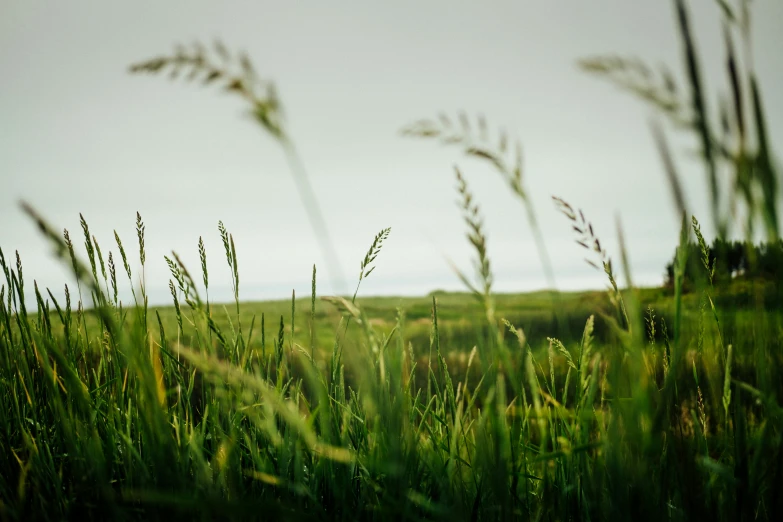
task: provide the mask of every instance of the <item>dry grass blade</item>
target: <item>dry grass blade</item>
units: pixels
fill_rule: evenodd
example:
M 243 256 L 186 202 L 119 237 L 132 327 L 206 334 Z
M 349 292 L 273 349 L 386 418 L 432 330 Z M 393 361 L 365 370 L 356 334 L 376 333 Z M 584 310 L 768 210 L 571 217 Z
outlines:
M 528 196 L 522 185 L 522 163 L 521 144 L 516 142 L 514 150 L 510 151 L 508 145 L 509 138 L 506 132 L 502 130 L 498 131 L 496 139 L 491 139 L 486 120 L 483 115 L 477 116 L 475 126 L 465 112 L 460 112 L 458 116 L 460 123 L 459 129 L 454 126 L 448 116 L 441 114 L 435 119 L 426 119 L 420 120 L 404 128 L 401 132 L 402 136 L 425 138 L 436 138 L 444 145 L 460 145 L 464 154 L 487 161 L 498 171 L 509 184 L 514 192 L 524 200 L 527 200 Z M 474 126 L 478 128 L 478 136 L 474 130 Z
M 580 59 L 577 64 L 585 72 L 606 78 L 617 86 L 638 96 L 667 115 L 672 123 L 680 127 L 687 127 L 691 125 L 692 117 L 688 109 L 687 103 L 683 102 L 680 97 L 680 91 L 670 71 L 663 66 L 658 74 L 654 73 L 652 68 L 637 58 L 627 58 L 614 56 L 597 56 Z
M 762 193 L 761 212 L 765 223 L 769 240 L 776 241 L 779 236 L 778 209 L 778 198 L 779 178 L 772 160 L 768 141 L 766 121 L 761 96 L 755 76 L 751 75 L 751 89 L 757 138 L 759 143 L 759 148 L 756 160 L 755 171 Z
M 576 242 L 582 247 L 595 253 L 603 266 L 607 265 L 611 266 L 611 260 L 595 234 L 591 223 L 585 219 L 583 212 L 581 210 L 575 211 L 571 205 L 561 198 L 556 196 L 551 196 L 558 210 L 571 221 L 573 231 L 577 233 L 577 237 Z M 586 257 L 585 259 L 590 265 L 598 268 L 596 264 Z
M 337 307 L 341 312 L 348 315 L 360 324 L 362 324 L 362 317 L 360 309 L 352 302 L 340 296 L 323 296 L 319 299 L 330 303 Z
M 189 70 L 188 81 L 201 77 L 206 84 L 221 81 L 226 91 L 238 94 L 251 104 L 250 114 L 264 129 L 280 143 L 286 155 L 290 170 L 314 233 L 321 248 L 330 273 L 335 290 L 344 290 L 345 280 L 319 204 L 301 159 L 291 138 L 284 128 L 283 109 L 273 82 L 259 78 L 246 53 L 239 53 L 239 58 L 232 63 L 232 57 L 223 44 L 217 41 L 214 52 L 222 63 L 218 64 L 201 44 L 195 42 L 190 49 L 177 45 L 173 54 L 160 56 L 131 65 L 129 69 L 131 73 L 159 74 L 168 69 L 175 79 L 182 70 Z
M 477 125 L 479 129 L 479 137 L 475 138 L 469 118 L 465 112 L 459 113 L 460 129 L 456 129 L 449 118 L 442 114 L 432 120 L 421 120 L 403 129 L 401 135 L 426 138 L 439 138 L 443 145 L 455 144 L 461 146 L 463 153 L 469 156 L 485 160 L 492 165 L 524 205 L 540 258 L 542 268 L 550 288 L 557 288 L 551 262 L 531 198 L 523 185 L 522 172 L 522 148 L 520 142 L 516 141 L 513 151 L 509 150 L 507 133 L 503 130 L 499 131 L 496 141 L 490 139 L 486 122 L 483 116 L 477 117 Z M 552 294 L 553 299 L 557 299 L 556 294 Z
M 457 181 L 457 190 L 461 197 L 459 204 L 463 213 L 463 218 L 468 227 L 467 238 L 476 251 L 477 258 L 474 262 L 481 286 L 480 296 L 485 299 L 490 295 L 493 279 L 490 263 L 487 252 L 486 237 L 484 230 L 483 220 L 480 215 L 478 205 L 473 201 L 473 197 L 461 172 L 455 166 L 455 173 Z M 468 279 L 458 272 L 464 283 Z M 475 292 L 475 286 L 468 284 L 469 288 Z
M 702 153 L 707 167 L 713 216 L 717 223 L 719 212 L 719 191 L 715 158 L 713 150 L 713 140 L 709 123 L 708 115 L 695 44 L 693 40 L 688 12 L 684 0 L 675 0 L 676 8 L 686 65 L 686 69 L 691 89 L 691 101 L 694 113 L 694 124 L 700 137 L 703 149 Z
M 680 182 L 680 178 L 663 132 L 659 124 L 655 121 L 651 121 L 650 126 L 660 156 L 662 160 L 674 201 L 679 215 L 686 213 L 686 205 L 684 193 Z
M 611 259 L 594 232 L 592 224 L 586 219 L 581 209 L 576 210 L 562 198 L 555 196 L 551 196 L 557 209 L 571 221 L 573 230 L 577 233 L 576 243 L 595 254 L 601 266 L 588 258 L 584 260 L 593 267 L 604 272 L 608 279 L 612 289 L 610 297 L 618 311 L 628 324 L 628 317 L 625 309 L 625 305 L 616 280 Z
M 369 276 L 371 272 L 375 270 L 375 266 L 370 267 L 370 266 L 376 258 L 380 252 L 384 241 L 388 239 L 391 229 L 390 227 L 382 230 L 376 235 L 370 247 L 361 263 L 359 281 L 360 281 Z
M 253 108 L 251 113 L 268 132 L 280 139 L 286 139 L 282 121 L 282 109 L 272 82 L 258 77 L 245 53 L 233 64 L 230 56 L 222 43 L 215 44 L 215 52 L 222 63 L 217 63 L 201 44 L 195 43 L 188 49 L 181 45 L 175 46 L 175 50 L 172 54 L 159 56 L 133 64 L 128 68 L 131 73 L 160 74 L 168 70 L 172 79 L 176 79 L 184 71 L 188 71 L 187 80 L 192 81 L 200 79 L 205 86 L 219 82 L 225 91 L 236 93 L 251 103 Z

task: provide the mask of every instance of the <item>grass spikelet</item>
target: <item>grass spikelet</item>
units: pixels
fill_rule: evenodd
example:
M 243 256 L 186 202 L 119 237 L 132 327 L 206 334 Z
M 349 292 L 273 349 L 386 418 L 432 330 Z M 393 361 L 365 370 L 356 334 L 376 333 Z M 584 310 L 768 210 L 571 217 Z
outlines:
M 202 302 L 194 281 L 192 277 L 177 253 L 172 250 L 172 255 L 176 263 L 175 264 L 183 281 L 184 289 L 184 293 L 192 308 L 200 310 Z
M 491 143 L 485 118 L 480 115 L 475 119 L 479 132 L 474 132 L 474 126 L 465 112 L 460 112 L 458 116 L 460 123 L 459 128 L 453 125 L 448 117 L 442 114 L 436 119 L 422 119 L 406 127 L 400 132 L 403 136 L 423 138 L 437 138 L 444 145 L 459 145 L 465 155 L 482 159 L 492 164 L 495 168 L 504 178 L 515 193 L 524 200 L 528 200 L 528 196 L 522 185 L 522 159 L 521 146 L 518 141 L 513 151 L 508 150 L 508 136 L 505 131 L 499 130 L 497 140 Z
M 219 220 L 218 224 L 218 228 L 224 248 L 225 252 L 226 259 L 229 267 L 232 268 L 233 259 L 231 253 L 229 235 L 223 222 Z
M 69 233 L 67 229 L 63 229 L 63 238 L 68 251 L 72 265 L 73 270 L 75 274 L 78 274 L 77 263 L 73 245 L 72 241 L 71 241 Z
M 578 236 L 575 242 L 585 249 L 594 253 L 600 263 L 601 267 L 589 258 L 584 259 L 589 265 L 598 270 L 603 270 L 609 281 L 612 291 L 609 296 L 624 320 L 626 325 L 630 325 L 623 298 L 616 281 L 611 259 L 594 232 L 592 224 L 586 219 L 581 209 L 576 210 L 562 198 L 551 196 L 558 210 L 572 222 L 572 228 Z
M 529 225 L 535 241 L 547 282 L 554 289 L 556 285 L 548 251 L 538 221 L 537 215 L 531 199 L 523 184 L 522 147 L 518 140 L 511 151 L 508 145 L 508 134 L 503 130 L 499 130 L 497 140 L 490 140 L 485 117 L 477 116 L 478 136 L 474 133 L 469 118 L 465 112 L 459 112 L 460 129 L 453 125 L 448 115 L 440 114 L 437 119 L 422 119 L 402 129 L 401 134 L 405 136 L 423 138 L 438 138 L 443 145 L 459 145 L 467 156 L 484 160 L 493 166 L 510 188 L 513 194 L 519 198 L 525 208 Z
M 573 360 L 573 358 L 569 351 L 563 344 L 561 341 L 555 338 L 547 337 L 547 340 L 550 344 L 550 346 L 556 348 L 559 353 L 564 356 L 569 367 L 574 368 L 572 369 L 577 370 L 577 367 Z
M 167 256 L 163 256 L 172 276 L 177 283 L 179 289 L 183 294 L 187 294 L 184 277 L 179 267 L 176 262 Z M 170 286 L 173 286 L 173 282 L 172 284 L 170 280 Z
M 160 56 L 133 64 L 128 68 L 131 73 L 157 74 L 168 71 L 171 78 L 175 79 L 187 70 L 187 81 L 200 80 L 204 86 L 216 83 L 221 84 L 224 91 L 237 94 L 251 104 L 253 116 L 269 133 L 278 138 L 285 137 L 282 125 L 282 109 L 273 83 L 258 76 L 246 54 L 241 53 L 239 59 L 233 59 L 222 43 L 216 44 L 213 56 L 206 47 L 198 42 L 188 48 L 181 45 L 176 46 L 173 54 Z
M 182 318 L 181 311 L 176 289 L 174 284 L 172 280 L 169 280 L 169 287 L 171 295 L 173 300 L 177 322 L 180 333 L 183 327 L 182 324 Z
M 251 117 L 282 146 L 304 207 L 328 264 L 335 286 L 342 287 L 344 280 L 337 256 L 329 236 L 326 223 L 302 162 L 290 137 L 284 127 L 284 112 L 274 82 L 259 77 L 246 53 L 240 52 L 236 60 L 221 42 L 215 42 L 213 57 L 204 45 L 195 42 L 190 48 L 180 45 L 175 46 L 174 54 L 163 55 L 133 64 L 128 68 L 131 73 L 159 74 L 167 70 L 174 79 L 186 70 L 190 71 L 187 77 L 190 82 L 200 77 L 204 84 L 221 83 L 226 92 L 237 94 L 249 104 Z
M 123 262 L 123 266 L 126 272 L 128 279 L 132 282 L 132 272 L 129 264 L 127 258 L 126 254 L 119 236 L 115 229 L 114 234 L 115 240 L 118 246 L 119 251 Z
M 85 219 L 80 212 L 80 224 L 83 231 L 84 237 L 84 242 L 85 248 L 87 252 L 93 276 L 97 280 L 97 275 L 95 253 L 90 234 L 88 226 Z
M 594 336 L 594 316 L 590 315 L 586 321 L 581 340 L 578 361 L 578 368 L 580 380 L 579 399 L 581 399 L 581 393 L 585 392 L 588 385 L 588 363 L 592 355 Z
M 116 268 L 114 263 L 113 256 L 112 252 L 109 252 L 108 261 L 109 272 L 111 284 L 113 300 L 116 306 L 118 303 L 118 291 L 116 275 Z
M 139 257 L 142 267 L 142 271 L 146 260 L 145 237 L 145 226 L 142 220 L 140 213 L 136 212 L 136 230 L 139 247 Z
M 376 235 L 369 249 L 361 263 L 359 281 L 369 276 L 371 272 L 375 269 L 375 266 L 370 267 L 370 265 L 381 251 L 383 241 L 387 239 L 390 233 L 391 228 L 385 228 Z
M 655 312 L 652 307 L 648 306 L 646 310 L 646 315 L 645 320 L 647 328 L 647 335 L 649 344 L 653 346 L 655 345 L 656 332 L 655 325 Z
M 104 282 L 107 282 L 107 276 L 106 267 L 102 253 L 98 242 L 94 235 L 92 237 L 92 242 L 98 259 L 102 277 L 104 280 Z
M 678 85 L 671 71 L 665 66 L 661 66 L 657 71 L 639 58 L 614 55 L 585 57 L 577 61 L 578 65 L 583 71 L 606 79 L 622 89 L 631 92 L 663 113 L 676 125 L 682 127 L 689 125 L 690 117 L 687 103 L 680 98 L 682 90 Z
M 703 266 L 707 272 L 709 279 L 710 286 L 712 286 L 715 272 L 715 267 L 716 259 L 710 260 L 710 249 L 701 231 L 700 225 L 695 216 L 692 216 L 691 220 L 694 233 L 696 235 L 701 255 L 701 261 Z
M 235 245 L 233 235 L 230 235 L 229 239 L 231 256 L 231 260 L 232 274 L 233 278 L 232 280 L 233 284 L 234 296 L 238 307 L 239 293 L 239 278 L 238 263 Z
M 357 285 L 353 295 L 352 302 L 355 302 L 361 282 L 369 276 L 375 269 L 375 265 L 371 266 L 380 252 L 384 241 L 388 238 L 391 229 L 390 227 L 381 230 L 375 237 L 371 245 L 360 264 L 360 273 Z
M 199 256 L 202 272 L 202 279 L 206 290 L 208 291 L 209 285 L 209 281 L 207 265 L 206 253 L 203 240 L 201 236 L 199 237 L 198 246 Z
M 457 190 L 462 200 L 458 202 L 463 214 L 463 219 L 468 227 L 467 237 L 476 252 L 477 257 L 473 264 L 479 280 L 478 287 L 473 285 L 463 273 L 457 270 L 458 275 L 463 282 L 486 306 L 490 306 L 489 300 L 493 279 L 490 263 L 487 253 L 486 236 L 484 232 L 483 221 L 479 209 L 478 204 L 473 201 L 473 196 L 468 187 L 467 183 L 459 169 L 455 167 L 455 173 L 457 181 Z M 490 308 L 487 308 L 488 318 L 490 314 Z

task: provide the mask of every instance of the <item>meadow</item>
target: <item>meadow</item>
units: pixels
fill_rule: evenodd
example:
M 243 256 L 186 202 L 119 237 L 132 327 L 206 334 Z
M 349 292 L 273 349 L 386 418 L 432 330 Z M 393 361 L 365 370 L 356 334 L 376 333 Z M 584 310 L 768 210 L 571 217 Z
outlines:
M 698 218 L 687 213 L 676 163 L 661 123 L 651 127 L 682 223 L 668 288 L 636 288 L 624 245 L 622 224 L 618 223 L 620 252 L 610 256 L 582 210 L 555 196 L 552 201 L 574 233 L 574 249 L 606 277 L 606 289 L 587 292 L 494 293 L 491 257 L 479 206 L 459 168 L 454 172 L 468 239 L 474 250 L 476 274 L 456 273 L 467 289 L 464 293 L 435 292 L 419 298 L 363 297 L 360 284 L 383 266 L 383 243 L 394 232 L 385 228 L 369 241 L 353 295 L 333 296 L 319 294 L 320 267 L 313 267 L 311 295 L 275 302 L 247 303 L 240 300 L 241 275 L 234 236 L 219 222 L 223 251 L 207 252 L 199 241 L 200 267 L 185 266 L 175 253 L 165 259 L 170 271 L 171 306 L 148 306 L 144 220 L 136 214 L 136 238 L 95 238 L 83 218 L 81 233 L 62 232 L 27 204 L 22 207 L 73 274 L 62 300 L 27 276 L 19 257 L 0 251 L 0 520 L 299 520 L 782 520 L 783 516 L 783 318 L 779 282 L 748 273 L 724 280 L 715 276 L 724 259 L 711 249 L 698 220 L 710 219 L 721 238 L 731 230 L 779 242 L 779 179 L 754 70 L 739 60 L 732 36 L 749 30 L 749 11 L 720 2 L 726 29 L 728 93 L 717 127 L 712 121 L 685 0 L 674 1 L 682 44 L 685 87 L 639 62 L 612 56 L 582 60 L 582 68 L 638 95 L 678 132 L 689 133 L 700 145 L 712 215 Z M 304 204 L 328 261 L 335 258 L 316 199 L 280 115 L 280 102 L 271 83 L 260 79 L 247 58 L 217 44 L 214 49 L 183 49 L 130 66 L 134 74 L 182 73 L 245 99 L 259 124 L 286 152 Z M 491 164 L 525 209 L 546 275 L 551 281 L 551 264 L 526 187 L 519 148 L 499 132 L 490 140 L 484 118 L 438 116 L 409 124 L 401 133 L 408 138 L 432 141 Z M 210 269 L 231 272 L 235 301 L 219 304 L 209 300 Z M 126 277 L 134 291 L 131 303 L 118 299 L 118 281 Z M 742 219 L 721 210 L 727 202 L 747 209 Z

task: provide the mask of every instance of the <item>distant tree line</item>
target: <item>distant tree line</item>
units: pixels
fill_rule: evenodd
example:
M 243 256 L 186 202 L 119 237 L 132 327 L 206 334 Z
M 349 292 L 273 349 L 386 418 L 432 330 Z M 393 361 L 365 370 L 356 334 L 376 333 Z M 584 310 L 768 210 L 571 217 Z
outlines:
M 783 280 L 783 239 L 779 239 L 775 242 L 754 244 L 747 241 L 728 241 L 716 238 L 708 249 L 710 266 L 715 266 L 713 281 L 714 285 L 722 285 L 738 278 L 747 279 L 761 279 L 775 282 Z M 688 246 L 688 256 L 684 278 L 684 285 L 686 289 L 692 288 L 695 283 L 701 281 L 706 281 L 707 273 L 702 260 L 702 253 L 697 243 L 691 242 Z M 676 251 L 671 262 L 667 264 L 664 281 L 664 286 L 671 289 L 674 284 L 674 268 L 676 261 Z

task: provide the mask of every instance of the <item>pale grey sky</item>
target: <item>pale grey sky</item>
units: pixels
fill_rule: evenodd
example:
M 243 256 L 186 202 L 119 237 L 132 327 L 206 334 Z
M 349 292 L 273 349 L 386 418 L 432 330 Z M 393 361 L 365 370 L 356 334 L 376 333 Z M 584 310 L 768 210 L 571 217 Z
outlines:
M 560 289 L 604 287 L 604 278 L 585 263 L 567 221 L 555 211 L 549 197 L 556 193 L 582 209 L 616 259 L 615 216 L 622 218 L 636 283 L 659 284 L 677 238 L 677 222 L 664 174 L 647 126 L 651 111 L 636 99 L 579 70 L 574 63 L 582 56 L 611 53 L 640 57 L 653 65 L 663 62 L 680 75 L 680 51 L 671 2 L 612 0 L 544 2 L 122 2 L 31 2 L 0 0 L 0 244 L 9 259 L 19 249 L 27 277 L 58 290 L 70 279 L 16 203 L 24 198 L 59 228 L 66 227 L 81 244 L 78 214 L 82 211 L 106 254 L 114 247 L 113 228 L 133 252 L 135 211 L 140 211 L 147 225 L 147 276 L 153 302 L 167 301 L 168 272 L 162 256 L 175 249 L 195 273 L 198 236 L 205 236 L 214 298 L 228 300 L 231 290 L 216 225 L 221 218 L 237 242 L 243 299 L 264 299 L 307 294 L 312 263 L 319 265 L 321 293 L 331 292 L 322 258 L 279 147 L 244 115 L 242 102 L 213 88 L 160 77 L 130 76 L 127 65 L 172 50 L 173 44 L 222 39 L 230 49 L 246 49 L 261 74 L 275 81 L 286 110 L 288 125 L 317 192 L 343 268 L 350 282 L 358 275 L 359 264 L 375 233 L 390 225 L 393 231 L 362 294 L 422 294 L 436 288 L 461 289 L 444 256 L 470 272 L 471 253 L 457 206 L 453 166 L 459 163 L 484 212 L 497 291 L 535 290 L 546 285 L 523 209 L 495 172 L 433 142 L 401 138 L 398 131 L 413 120 L 461 110 L 485 114 L 492 128 L 506 128 L 523 143 L 526 182 L 538 211 Z M 766 103 L 775 151 L 783 145 L 783 63 L 780 59 L 783 2 L 753 1 L 755 61 Z M 690 1 L 705 77 L 712 87 L 724 88 L 723 47 L 716 1 Z M 711 235 L 702 168 L 682 152 L 692 143 L 672 137 L 691 208 Z

